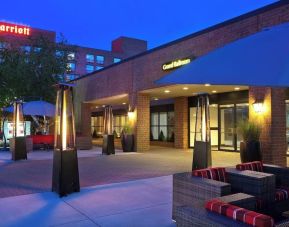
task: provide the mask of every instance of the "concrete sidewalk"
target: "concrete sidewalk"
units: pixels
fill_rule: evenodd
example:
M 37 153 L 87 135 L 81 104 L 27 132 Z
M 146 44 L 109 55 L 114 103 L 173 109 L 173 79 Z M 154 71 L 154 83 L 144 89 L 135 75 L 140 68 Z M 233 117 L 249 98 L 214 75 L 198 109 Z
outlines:
M 85 226 L 97 226 L 112 227 L 116 226 L 133 227 L 143 227 L 154 226 L 158 227 L 167 226 L 175 226 L 171 219 L 172 201 L 172 176 L 159 177 L 132 181 L 122 183 L 118 183 L 82 188 L 80 193 L 75 193 L 63 198 L 59 198 L 57 194 L 50 192 L 41 193 L 10 197 L 0 199 L 0 226 L 6 227 L 11 226 L 30 226 L 71 226 L 76 227 Z

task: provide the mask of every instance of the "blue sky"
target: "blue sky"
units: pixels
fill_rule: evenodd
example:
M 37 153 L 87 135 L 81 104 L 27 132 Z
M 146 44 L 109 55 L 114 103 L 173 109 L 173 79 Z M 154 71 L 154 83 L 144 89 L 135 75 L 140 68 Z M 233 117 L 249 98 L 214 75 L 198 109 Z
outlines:
M 7 10 L 1 10 L 0 20 L 5 20 L 27 24 L 34 27 L 56 31 L 58 33 L 62 32 L 70 43 L 85 46 L 109 50 L 111 45 L 111 40 L 121 36 L 125 36 L 134 37 L 147 40 L 150 48 L 152 48 L 221 22 L 250 11 L 272 3 L 277 1 L 269 0 L 180 0 L 176 1 L 170 0 L 70 0 L 49 0 L 45 1 L 37 0 L 16 0 L 1 2 L 1 8 Z

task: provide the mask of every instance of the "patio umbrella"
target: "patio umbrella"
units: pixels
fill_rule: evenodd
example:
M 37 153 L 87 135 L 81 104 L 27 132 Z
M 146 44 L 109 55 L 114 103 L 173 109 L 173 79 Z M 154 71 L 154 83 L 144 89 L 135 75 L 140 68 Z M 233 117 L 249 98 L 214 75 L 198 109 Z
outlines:
M 107 135 L 112 135 L 113 133 L 113 118 L 112 107 L 110 106 L 106 106 L 104 110 L 104 131 L 103 133 Z
M 278 87 L 289 87 L 289 23 L 285 23 L 280 25 L 268 28 L 245 38 L 240 39 L 213 51 L 203 56 L 198 58 L 187 65 L 163 77 L 155 82 L 157 84 L 200 84 L 227 85 L 265 86 Z
M 32 116 L 36 115 L 43 116 L 54 117 L 55 113 L 55 105 L 52 104 L 44 101 L 30 101 L 32 102 L 27 102 L 23 104 L 23 109 L 24 115 L 32 115 Z M 6 111 L 12 113 L 13 111 L 13 106 L 11 106 L 3 109 Z

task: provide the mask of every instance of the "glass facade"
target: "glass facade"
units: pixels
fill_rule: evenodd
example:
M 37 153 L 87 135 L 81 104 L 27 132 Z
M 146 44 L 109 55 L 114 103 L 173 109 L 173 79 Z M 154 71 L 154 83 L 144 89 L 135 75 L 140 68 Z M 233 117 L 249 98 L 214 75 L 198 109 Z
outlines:
M 174 113 L 175 112 L 172 111 L 168 112 L 157 112 L 151 113 L 151 117 L 150 126 L 151 129 L 150 136 L 151 141 L 157 140 L 158 141 L 164 141 L 173 142 L 174 140 Z

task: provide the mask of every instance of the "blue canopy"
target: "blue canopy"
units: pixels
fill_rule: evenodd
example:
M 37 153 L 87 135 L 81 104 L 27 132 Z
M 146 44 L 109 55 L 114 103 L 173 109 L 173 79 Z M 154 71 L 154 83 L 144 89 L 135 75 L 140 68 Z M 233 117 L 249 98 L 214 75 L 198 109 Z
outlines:
M 55 116 L 55 105 L 52 104 L 44 101 L 30 101 L 32 102 L 27 102 L 23 104 L 23 111 L 24 115 L 35 115 L 52 117 Z M 4 108 L 4 111 L 11 112 L 11 114 L 14 110 L 13 106 L 9 106 L 11 107 Z
M 289 23 L 279 25 L 265 29 L 260 32 L 238 40 L 215 50 L 201 57 L 154 82 L 159 85 L 166 84 L 201 84 L 224 85 L 266 86 L 275 87 L 289 87 Z

